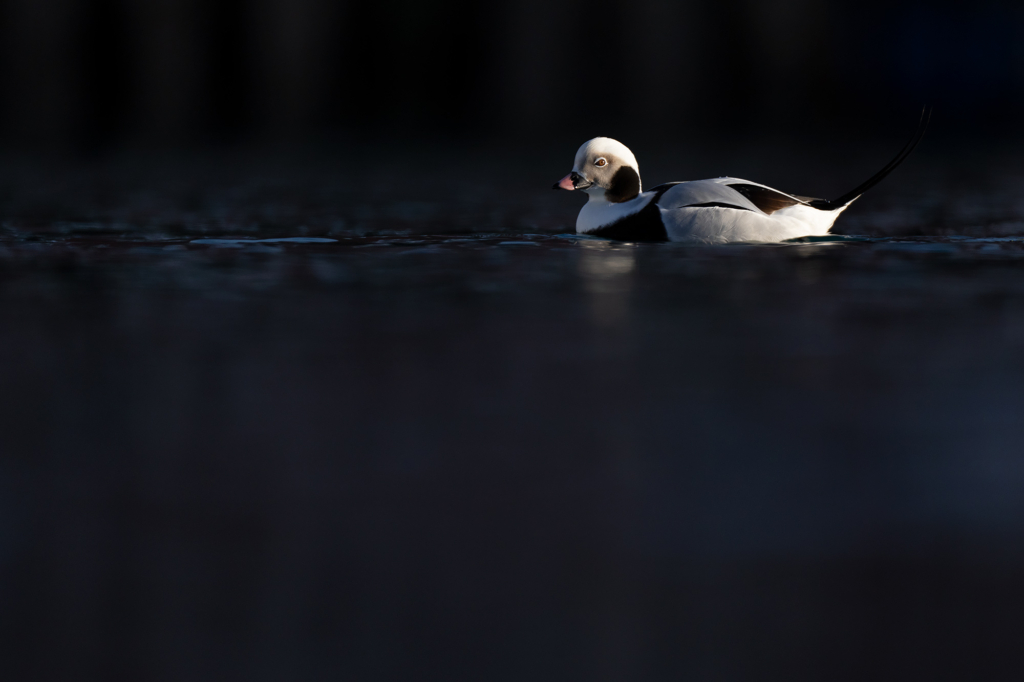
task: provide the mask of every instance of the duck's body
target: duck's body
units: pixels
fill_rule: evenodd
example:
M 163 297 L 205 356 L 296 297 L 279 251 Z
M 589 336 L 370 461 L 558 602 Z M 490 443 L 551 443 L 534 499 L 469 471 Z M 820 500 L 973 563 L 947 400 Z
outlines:
M 753 242 L 776 242 L 799 237 L 825 235 L 848 204 L 835 209 L 815 208 L 808 200 L 791 196 L 752 182 L 735 178 L 714 179 L 667 184 L 642 193 L 632 200 L 618 203 L 592 197 L 580 212 L 576 226 L 577 233 L 626 241 L 666 241 L 704 243 Z
M 915 137 L 893 161 L 861 186 L 834 201 L 808 198 L 782 192 L 758 183 L 731 177 L 665 184 L 643 193 L 636 158 L 623 144 L 609 138 L 596 138 L 584 144 L 577 154 L 573 172 L 555 185 L 555 189 L 582 190 L 590 196 L 577 218 L 576 233 L 627 241 L 667 241 L 712 244 L 739 242 L 777 242 L 801 237 L 826 235 L 840 215 L 868 189 L 878 183 L 906 158 L 919 141 L 925 128 L 923 124 Z

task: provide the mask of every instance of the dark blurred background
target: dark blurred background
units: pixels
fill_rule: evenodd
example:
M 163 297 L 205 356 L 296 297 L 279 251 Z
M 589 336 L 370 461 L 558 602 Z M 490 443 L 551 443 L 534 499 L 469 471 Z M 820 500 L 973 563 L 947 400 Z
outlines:
M 745 680 L 1020 680 L 1024 671 L 1024 240 L 1024 11 L 1018 3 L 805 0 L 332 2 L 328 0 L 0 0 L 0 680 Z M 618 244 L 569 238 L 581 198 L 547 189 L 567 171 L 577 146 L 592 135 L 618 136 L 637 152 L 646 184 L 732 174 L 809 195 L 838 196 L 872 174 L 909 138 L 924 102 L 936 107 L 930 132 L 913 158 L 842 216 L 836 232 L 878 241 L 729 247 Z M 251 242 L 275 237 L 324 239 L 318 243 Z
M 742 0 L 539 2 L 343 2 L 328 0 L 6 0 L 2 6 L 2 53 L 0 63 L 2 141 L 10 147 L 94 150 L 127 145 L 172 145 L 263 140 L 311 140 L 335 133 L 481 138 L 569 132 L 576 138 L 604 129 L 629 139 L 642 135 L 694 136 L 696 130 L 754 135 L 811 127 L 866 131 L 891 125 L 895 114 L 933 102 L 948 129 L 966 133 L 1013 131 L 1024 104 L 1024 12 L 1017 3 L 983 0 L 969 4 L 901 1 L 784 0 L 770 3 Z

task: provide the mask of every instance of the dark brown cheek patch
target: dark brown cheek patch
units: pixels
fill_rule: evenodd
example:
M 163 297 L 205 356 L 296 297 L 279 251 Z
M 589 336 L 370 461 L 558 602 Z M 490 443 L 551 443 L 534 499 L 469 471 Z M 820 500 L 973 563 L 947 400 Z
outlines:
M 605 198 L 609 201 L 615 203 L 619 203 L 630 200 L 638 196 L 640 192 L 640 178 L 636 171 L 628 167 L 622 167 L 615 174 L 612 179 L 610 187 L 605 194 Z

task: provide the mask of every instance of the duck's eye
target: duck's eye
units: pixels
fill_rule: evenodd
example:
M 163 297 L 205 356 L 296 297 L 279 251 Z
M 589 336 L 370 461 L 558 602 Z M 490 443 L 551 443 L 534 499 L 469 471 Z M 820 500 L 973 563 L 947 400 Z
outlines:
M 595 165 L 598 167 L 602 167 L 606 166 L 608 162 L 607 161 L 606 159 L 602 157 L 603 158 L 599 158 L 595 161 Z

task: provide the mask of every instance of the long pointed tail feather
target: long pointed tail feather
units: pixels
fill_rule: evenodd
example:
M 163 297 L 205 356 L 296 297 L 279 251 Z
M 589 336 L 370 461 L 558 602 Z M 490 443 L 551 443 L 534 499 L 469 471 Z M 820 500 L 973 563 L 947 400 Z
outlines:
M 837 210 L 847 206 L 873 187 L 877 185 L 908 158 L 923 138 L 927 129 L 931 116 L 932 110 L 931 106 L 926 106 L 922 112 L 917 131 L 913 137 L 896 156 L 889 163 L 873 176 L 854 189 L 840 197 L 831 201 L 818 199 L 808 203 L 813 207 L 825 210 Z

